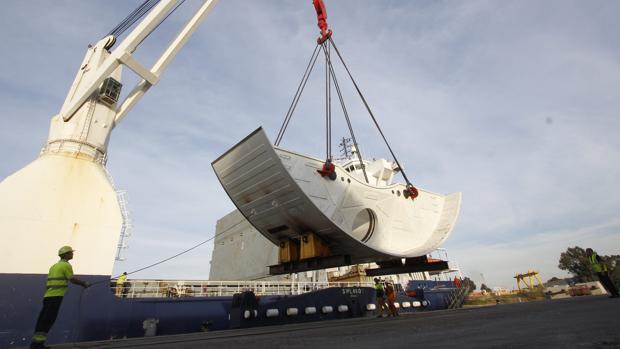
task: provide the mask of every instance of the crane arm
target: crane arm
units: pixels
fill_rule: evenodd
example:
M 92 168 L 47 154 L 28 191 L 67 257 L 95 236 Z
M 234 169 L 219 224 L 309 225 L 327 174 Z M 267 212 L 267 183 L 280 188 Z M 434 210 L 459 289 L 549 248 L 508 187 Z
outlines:
M 206 0 L 200 8 L 189 21 L 160 57 L 153 66 L 149 72 L 158 78 L 161 74 L 202 22 L 216 4 L 218 0 Z M 153 84 L 147 77 L 140 75 L 144 78 L 133 89 L 117 110 L 115 121 L 117 123 L 121 121 L 127 113 L 140 99 L 148 90 Z
M 76 80 L 71 92 L 60 111 L 60 115 L 65 122 L 69 121 L 73 116 L 101 85 L 121 64 L 126 66 L 139 75 L 142 79 L 127 97 L 118 109 L 115 121 L 119 121 L 138 101 L 150 87 L 159 81 L 159 76 L 216 4 L 218 0 L 202 0 L 202 4 L 195 14 L 186 24 L 179 34 L 162 54 L 151 69 L 146 68 L 131 55 L 148 35 L 155 30 L 162 21 L 174 10 L 178 0 L 162 0 L 138 25 L 127 37 L 94 71 L 89 74 L 89 78 L 82 81 Z M 106 49 L 110 41 L 109 37 L 103 39 L 94 46 L 90 48 L 93 52 L 98 49 Z

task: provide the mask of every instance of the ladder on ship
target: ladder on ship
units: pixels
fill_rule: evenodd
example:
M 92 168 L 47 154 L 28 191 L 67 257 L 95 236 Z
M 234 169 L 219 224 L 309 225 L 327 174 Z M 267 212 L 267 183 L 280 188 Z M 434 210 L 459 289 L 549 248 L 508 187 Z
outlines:
M 466 300 L 471 290 L 468 286 L 464 286 L 460 288 L 458 288 L 449 294 L 448 299 L 449 297 L 448 309 L 454 309 L 461 308 Z

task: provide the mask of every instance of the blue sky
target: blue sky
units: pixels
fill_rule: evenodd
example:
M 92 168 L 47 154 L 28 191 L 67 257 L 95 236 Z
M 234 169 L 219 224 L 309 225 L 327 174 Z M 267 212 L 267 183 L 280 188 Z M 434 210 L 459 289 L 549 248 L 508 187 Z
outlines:
M 620 136 L 620 45 L 618 40 L 620 5 L 617 1 L 414 1 L 326 0 L 329 21 L 336 42 L 409 176 L 417 186 L 440 193 L 463 192 L 462 214 L 445 248 L 466 274 L 479 283 L 483 276 L 489 286 L 514 287 L 514 273 L 539 269 L 543 279 L 567 275 L 556 268 L 560 253 L 570 246 L 590 246 L 604 254 L 620 254 Z M 274 139 L 314 46 L 318 31 L 312 1 L 248 1 L 222 0 L 163 75 L 161 80 L 114 130 L 110 142 L 108 167 L 118 188 L 127 190 L 134 228 L 124 262 L 118 263 L 116 271 L 132 270 L 174 254 L 213 235 L 217 219 L 234 209 L 213 173 L 210 162 L 261 124 Z M 4 178 L 33 160 L 46 139 L 50 117 L 58 112 L 89 43 L 96 42 L 142 1 L 8 1 L 3 2 L 0 29 L 4 34 L 0 70 L 0 178 Z M 314 73 L 281 146 L 322 157 L 324 153 L 322 87 L 320 70 Z M 388 153 L 343 74 L 339 76 L 361 148 L 368 157 L 388 157 Z M 207 278 L 212 244 L 135 277 Z M 188 9 L 170 17 L 136 54 L 146 65 L 171 37 Z M 346 135 L 341 121 L 337 122 L 333 136 Z M 124 81 L 127 91 L 133 80 Z

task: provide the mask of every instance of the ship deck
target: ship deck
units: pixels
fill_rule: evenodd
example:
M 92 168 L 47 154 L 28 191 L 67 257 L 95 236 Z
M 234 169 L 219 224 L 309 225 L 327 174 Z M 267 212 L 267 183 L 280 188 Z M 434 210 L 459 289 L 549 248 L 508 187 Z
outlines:
M 611 299 L 604 296 L 586 296 L 567 299 L 522 303 L 411 314 L 393 318 L 361 318 L 234 330 L 219 331 L 181 335 L 94 342 L 53 346 L 57 348 L 214 348 L 374 348 L 380 347 L 393 348 L 421 347 L 426 348 L 515 348 L 519 347 L 552 348 L 620 348 L 620 299 Z

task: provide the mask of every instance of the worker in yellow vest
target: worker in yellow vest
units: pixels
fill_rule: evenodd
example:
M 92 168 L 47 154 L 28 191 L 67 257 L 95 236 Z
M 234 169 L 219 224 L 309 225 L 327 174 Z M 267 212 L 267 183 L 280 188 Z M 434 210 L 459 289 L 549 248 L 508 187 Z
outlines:
M 600 281 L 608 293 L 610 293 L 610 297 L 613 298 L 619 297 L 618 291 L 612 280 L 610 279 L 607 266 L 599 255 L 590 248 L 586 248 L 586 253 L 591 264 L 592 271 L 596 273 Z
M 124 290 L 125 284 L 127 281 L 127 273 L 125 272 L 117 278 L 116 282 L 116 286 L 115 293 L 117 297 L 119 297 L 123 296 L 123 292 Z
M 47 334 L 53 325 L 57 316 L 64 296 L 67 290 L 69 282 L 79 285 L 85 288 L 89 287 L 88 283 L 74 277 L 72 267 L 69 262 L 73 257 L 74 250 L 69 246 L 64 246 L 59 249 L 58 254 L 61 259 L 50 268 L 47 279 L 46 289 L 43 301 L 43 307 L 39 315 L 36 325 L 30 348 L 50 348 L 45 345 Z
M 378 316 L 376 317 L 380 318 L 383 317 L 383 313 L 384 309 L 389 315 L 389 309 L 386 303 L 385 302 L 385 291 L 384 286 L 380 279 L 378 278 L 374 278 L 376 295 L 376 305 L 378 309 Z

